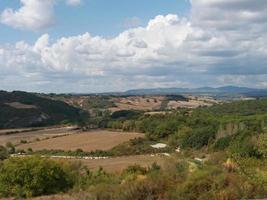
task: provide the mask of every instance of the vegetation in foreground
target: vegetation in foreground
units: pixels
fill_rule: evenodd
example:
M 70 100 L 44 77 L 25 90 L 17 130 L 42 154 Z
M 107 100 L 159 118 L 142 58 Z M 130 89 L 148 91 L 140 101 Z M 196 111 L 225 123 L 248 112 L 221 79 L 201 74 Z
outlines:
M 85 191 L 84 199 L 143 199 L 171 199 L 238 199 L 267 198 L 267 124 L 267 99 L 262 100 L 237 102 L 224 105 L 217 105 L 210 108 L 202 108 L 194 110 L 182 110 L 168 114 L 148 116 L 142 114 L 130 115 L 123 112 L 121 116 L 117 113 L 115 118 L 111 116 L 103 118 L 105 127 L 130 131 L 140 131 L 146 134 L 147 138 L 143 141 L 136 141 L 131 144 L 115 147 L 120 154 L 126 154 L 130 148 L 145 146 L 146 141 L 165 142 L 173 149 L 181 146 L 181 153 L 172 153 L 168 162 L 163 166 L 153 165 L 147 168 L 134 165 L 129 167 L 119 174 L 106 173 L 101 167 L 97 172 L 93 172 L 77 164 L 64 163 L 57 161 L 51 161 L 50 167 L 43 169 L 42 164 L 49 161 L 44 158 L 37 157 L 21 158 L 8 158 L 11 148 L 1 147 L 0 152 L 1 158 L 5 160 L 1 163 L 0 192 L 2 196 L 22 196 L 27 197 L 68 191 L 75 192 Z M 59 185 L 52 190 L 48 189 L 45 180 L 50 180 Z M 23 170 L 17 170 L 18 166 L 23 166 Z M 140 152 L 147 151 L 141 148 Z M 16 177 L 10 174 L 17 174 Z

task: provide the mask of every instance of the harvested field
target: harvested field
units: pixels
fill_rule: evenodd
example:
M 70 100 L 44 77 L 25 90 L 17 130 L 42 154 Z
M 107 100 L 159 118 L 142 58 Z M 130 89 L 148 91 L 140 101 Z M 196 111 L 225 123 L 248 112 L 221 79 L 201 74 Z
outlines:
M 115 102 L 116 106 L 109 109 L 113 112 L 121 110 L 141 110 L 148 111 L 160 109 L 161 103 L 164 99 L 166 97 L 158 96 L 143 97 L 141 96 L 133 96 L 131 97 L 112 98 L 114 99 L 111 101 Z
M 0 130 L 0 145 L 4 145 L 8 142 L 10 142 L 16 145 L 20 144 L 20 141 L 23 140 L 28 142 L 32 142 L 38 139 L 38 140 L 42 140 L 46 138 L 55 137 L 71 134 L 73 134 L 78 132 L 78 130 L 74 130 L 77 128 L 76 127 L 71 127 L 49 128 L 42 128 L 41 130 L 37 128 L 37 130 L 31 129 L 12 129 Z
M 83 132 L 65 136 L 47 139 L 48 140 L 36 141 L 31 143 L 19 145 L 19 149 L 25 149 L 32 148 L 34 151 L 47 149 L 48 150 L 74 150 L 81 149 L 85 151 L 102 150 L 106 150 L 110 149 L 119 144 L 134 138 L 143 137 L 143 134 L 137 133 L 119 132 L 115 132 L 104 130 L 99 130 L 95 131 Z
M 169 101 L 167 107 L 169 109 L 174 109 L 185 108 L 194 109 L 203 106 L 211 106 L 218 103 L 219 102 L 212 99 L 203 97 L 195 97 L 190 96 L 186 98 L 190 99 L 187 101 Z
M 167 158 L 165 156 L 155 155 L 154 156 L 148 155 L 136 155 L 132 156 L 125 156 L 112 158 L 95 160 L 86 160 L 78 159 L 74 161 L 79 161 L 90 169 L 92 170 L 96 170 L 100 167 L 103 167 L 105 171 L 112 172 L 120 172 L 124 169 L 131 165 L 137 164 L 144 167 L 148 167 L 149 166 L 155 162 L 160 165 L 163 166 L 164 162 Z

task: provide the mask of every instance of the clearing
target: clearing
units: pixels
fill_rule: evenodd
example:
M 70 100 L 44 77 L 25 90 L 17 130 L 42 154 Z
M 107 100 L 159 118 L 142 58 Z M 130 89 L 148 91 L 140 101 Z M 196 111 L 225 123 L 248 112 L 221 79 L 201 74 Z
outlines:
M 140 137 L 144 137 L 144 135 L 140 133 L 128 132 L 119 132 L 104 130 L 97 130 L 93 131 L 83 132 L 59 137 L 54 137 L 44 140 L 38 141 L 34 141 L 30 143 L 24 144 L 19 145 L 18 148 L 26 150 L 31 147 L 34 151 L 41 150 L 71 150 L 73 151 L 78 149 L 82 149 L 83 151 L 104 150 L 108 150 L 128 140 Z
M 108 172 L 120 172 L 124 169 L 131 165 L 137 164 L 143 167 L 147 167 L 151 165 L 155 162 L 161 166 L 163 166 L 166 159 L 168 159 L 166 156 L 162 155 L 135 155 L 131 156 L 126 156 L 110 158 L 105 159 L 87 160 L 82 159 L 70 160 L 71 161 L 79 161 L 85 166 L 92 170 L 96 170 L 100 167 L 103 167 L 104 170 Z

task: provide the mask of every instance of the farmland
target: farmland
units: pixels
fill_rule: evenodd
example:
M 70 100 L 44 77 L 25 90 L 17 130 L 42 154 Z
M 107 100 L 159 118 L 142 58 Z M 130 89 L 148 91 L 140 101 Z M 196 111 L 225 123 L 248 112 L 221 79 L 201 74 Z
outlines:
M 90 160 L 80 159 L 74 160 L 75 161 L 80 161 L 83 165 L 88 167 L 90 169 L 95 171 L 96 170 L 101 166 L 105 171 L 110 172 L 120 172 L 126 168 L 131 165 L 137 164 L 143 167 L 147 167 L 151 165 L 155 162 L 163 167 L 164 163 L 164 162 L 167 158 L 165 156 L 157 155 L 136 155 L 132 156 L 126 156 L 103 159 Z
M 4 129 L 0 130 L 0 145 L 4 145 L 8 142 L 10 142 L 14 144 L 15 145 L 19 145 L 22 141 L 33 142 L 37 140 L 42 140 L 47 139 L 51 137 L 57 137 L 65 135 L 77 133 L 76 127 L 74 126 L 70 126 L 68 127 L 61 127 L 57 128 L 53 127 L 49 128 L 34 128 L 32 129 L 28 128 L 24 129 Z
M 122 110 L 130 110 L 153 111 L 164 110 L 168 109 L 169 110 L 173 110 L 181 108 L 195 108 L 203 106 L 210 106 L 219 102 L 211 97 L 206 96 L 202 96 L 196 97 L 198 96 L 187 95 L 186 97 L 179 95 L 169 95 L 163 96 L 159 95 L 151 96 L 63 96 L 57 95 L 59 96 L 46 96 L 46 98 L 50 98 L 54 100 L 58 100 L 63 101 L 68 104 L 75 107 L 91 112 L 96 109 L 103 110 L 108 110 L 113 113 L 114 112 Z
M 71 123 L 48 127 L 36 127 L 0 130 L 1 158 L 2 162 L 0 181 L 0 189 L 2 184 L 2 195 L 7 196 L 14 191 L 14 181 L 16 187 L 21 187 L 21 180 L 25 181 L 24 185 L 33 183 L 31 177 L 41 179 L 40 183 L 47 183 L 47 177 L 56 183 L 51 187 L 50 180 L 48 184 L 36 186 L 51 190 L 47 193 L 34 189 L 22 188 L 23 193 L 13 194 L 24 197 L 37 196 L 62 192 L 70 192 L 54 197 L 64 199 L 68 198 L 73 199 L 72 194 L 79 199 L 80 194 L 92 195 L 93 199 L 135 199 L 139 194 L 141 199 L 150 192 L 164 199 L 174 199 L 178 196 L 184 196 L 188 200 L 188 191 L 196 187 L 195 197 L 201 196 L 202 190 L 198 192 L 198 187 L 206 187 L 213 188 L 213 184 L 220 187 L 207 190 L 212 200 L 215 193 L 220 197 L 220 191 L 227 191 L 234 186 L 234 197 L 226 199 L 237 199 L 258 197 L 256 193 L 251 196 L 246 196 L 252 191 L 246 191 L 239 194 L 235 191 L 243 191 L 243 183 L 249 184 L 249 188 L 257 190 L 264 198 L 267 190 L 259 186 L 266 184 L 266 179 L 262 174 L 266 172 L 266 149 L 267 99 L 244 101 L 237 101 L 225 103 L 215 101 L 211 98 L 173 95 L 166 95 L 159 103 L 154 96 L 122 97 L 106 96 L 102 97 L 94 96 L 87 97 L 86 103 L 92 110 L 88 112 L 88 118 L 80 123 Z M 17 103 L 8 105 L 20 109 L 33 109 Z M 131 106 L 142 105 L 143 109 Z M 153 107 L 154 103 L 161 107 Z M 153 109 L 148 108 L 149 102 Z M 112 107 L 118 110 L 111 111 Z M 62 188 L 56 186 L 63 184 Z M 25 176 L 25 171 L 29 172 Z M 32 191 L 37 193 L 27 193 Z
M 124 132 L 120 132 L 101 130 L 97 130 L 95 131 L 82 132 L 59 137 L 54 137 L 44 140 L 38 141 L 34 141 L 30 143 L 19 145 L 18 148 L 27 150 L 29 148 L 33 149 L 34 151 L 46 149 L 49 150 L 72 150 L 82 149 L 83 151 L 106 150 L 108 150 L 119 144 L 134 138 L 143 137 L 143 134 L 138 133 Z

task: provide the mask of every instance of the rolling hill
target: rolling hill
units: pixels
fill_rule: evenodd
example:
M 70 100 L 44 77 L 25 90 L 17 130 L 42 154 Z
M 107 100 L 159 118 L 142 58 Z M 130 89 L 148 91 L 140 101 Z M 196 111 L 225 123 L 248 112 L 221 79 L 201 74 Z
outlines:
M 189 88 L 164 88 L 144 89 L 127 90 L 124 94 L 131 95 L 157 95 L 176 94 L 211 94 L 216 95 L 235 94 L 233 95 L 242 94 L 248 96 L 267 96 L 267 89 L 259 89 L 243 87 L 231 86 L 227 86 L 223 87 L 219 87 L 215 88 L 211 87 Z
M 29 127 L 44 126 L 60 124 L 65 123 L 73 123 L 80 122 L 86 114 L 78 108 L 75 108 L 63 102 L 49 99 L 41 97 L 37 94 L 30 93 L 17 91 L 12 92 L 0 91 L 0 128 L 16 128 Z

